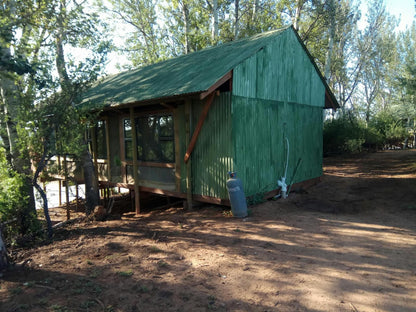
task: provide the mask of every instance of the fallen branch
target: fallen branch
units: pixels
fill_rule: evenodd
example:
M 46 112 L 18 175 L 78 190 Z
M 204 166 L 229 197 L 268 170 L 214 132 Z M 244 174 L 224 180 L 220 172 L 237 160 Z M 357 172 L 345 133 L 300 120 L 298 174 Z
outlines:
M 53 229 L 60 228 L 72 223 L 76 223 L 74 222 L 79 221 L 83 219 L 84 219 L 84 217 L 80 217 L 78 218 L 72 219 L 61 222 L 56 224 L 52 226 Z
M 35 287 L 42 288 L 51 290 L 55 290 L 57 289 L 49 286 L 48 286 L 36 284 L 31 285 Z
M 106 310 L 105 306 L 102 301 L 97 298 L 94 299 L 102 308 L 104 312 Z
M 359 312 L 357 308 L 351 303 L 349 303 L 354 312 Z

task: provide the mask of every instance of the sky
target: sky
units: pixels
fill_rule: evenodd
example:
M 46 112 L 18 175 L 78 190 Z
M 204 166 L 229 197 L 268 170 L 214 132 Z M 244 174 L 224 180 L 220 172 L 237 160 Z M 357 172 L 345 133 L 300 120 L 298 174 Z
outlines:
M 398 18 L 400 18 L 400 22 L 399 29 L 404 30 L 408 27 L 410 27 L 413 21 L 416 21 L 415 14 L 415 0 L 385 0 L 386 8 L 387 11 Z M 365 0 L 362 2 L 363 6 L 369 1 Z M 364 7 L 362 8 L 364 16 Z
M 401 17 L 401 21 L 400 28 L 405 29 L 407 25 L 408 27 L 414 22 L 412 21 L 416 21 L 415 16 L 415 1 L 413 0 L 386 0 L 386 7 L 387 11 L 394 15 L 399 16 Z

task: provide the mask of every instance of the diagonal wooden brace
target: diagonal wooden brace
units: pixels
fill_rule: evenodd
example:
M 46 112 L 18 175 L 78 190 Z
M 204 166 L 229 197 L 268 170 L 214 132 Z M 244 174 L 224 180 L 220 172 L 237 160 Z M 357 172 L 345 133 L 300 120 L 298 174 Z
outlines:
M 186 152 L 184 159 L 185 163 L 187 163 L 194 148 L 197 141 L 198 137 L 208 113 L 209 110 L 213 102 L 215 95 L 217 92 L 213 91 L 212 93 L 208 95 L 205 105 L 201 114 L 197 125 L 191 139 Z

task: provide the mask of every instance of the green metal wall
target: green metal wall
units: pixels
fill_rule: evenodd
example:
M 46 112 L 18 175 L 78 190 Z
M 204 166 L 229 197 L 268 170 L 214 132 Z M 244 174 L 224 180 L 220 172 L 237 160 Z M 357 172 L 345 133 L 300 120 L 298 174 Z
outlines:
M 289 183 L 302 181 L 322 176 L 322 109 L 324 105 L 325 93 L 325 88 L 312 63 L 293 32 L 284 32 L 281 36 L 236 67 L 233 73 L 232 124 L 235 159 L 234 165 L 238 176 L 242 179 L 247 196 L 269 191 L 277 188 L 277 180 L 284 176 L 287 146 L 285 138 L 289 138 L 289 161 L 287 177 Z M 300 158 L 301 162 L 294 178 L 293 173 Z
M 233 74 L 233 95 L 246 97 L 297 103 L 321 107 L 324 107 L 325 88 L 315 68 L 293 32 L 286 31 L 269 44 L 235 68 Z
M 232 108 L 233 132 L 235 155 L 235 161 L 234 168 L 237 172 L 237 176 L 243 181 L 246 196 L 249 196 L 272 190 L 277 188 L 277 182 L 284 174 L 287 155 L 287 145 L 285 137 L 289 139 L 289 158 L 287 176 L 288 182 L 295 183 L 321 176 L 322 172 L 322 109 L 318 107 L 275 101 L 271 101 L 234 96 Z M 295 177 L 293 176 L 298 160 L 302 159 Z
M 226 188 L 226 182 L 228 178 L 227 172 L 233 170 L 233 149 L 231 127 L 231 94 L 227 92 L 216 97 L 210 109 L 199 136 L 194 150 L 191 156 L 192 168 L 192 180 L 193 194 L 197 194 L 207 196 L 226 199 L 228 196 Z M 204 101 L 192 101 L 192 133 L 198 122 L 201 113 L 205 103 Z M 182 158 L 181 163 L 181 188 L 182 192 L 186 192 L 186 165 Z M 185 142 L 181 142 L 181 158 L 186 153 Z M 186 136 L 183 128 L 180 133 L 181 141 Z

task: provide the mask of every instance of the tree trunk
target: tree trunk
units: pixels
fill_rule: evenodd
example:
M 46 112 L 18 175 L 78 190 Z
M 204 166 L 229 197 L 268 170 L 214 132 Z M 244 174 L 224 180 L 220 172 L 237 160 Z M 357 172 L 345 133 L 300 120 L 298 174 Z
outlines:
M 298 0 L 297 3 L 296 10 L 293 22 L 293 26 L 298 32 L 299 28 L 299 22 L 303 5 L 304 5 L 304 0 Z
M 6 246 L 3 240 L 2 229 L 0 224 L 0 272 L 8 267 L 9 263 L 9 261 Z
M 92 158 L 88 150 L 88 145 L 85 143 L 85 148 L 82 159 L 83 160 L 86 202 L 86 214 L 89 215 L 94 211 L 95 206 L 99 205 L 99 201 L 100 199 L 99 194 L 98 179 L 96 175 Z M 63 42 L 64 36 L 64 21 L 66 18 L 66 0 L 60 0 L 60 13 L 57 22 L 59 26 L 59 30 L 55 38 L 57 51 L 56 62 L 57 70 L 63 92 L 71 92 L 71 82 L 67 73 Z
M 98 179 L 95 172 L 91 154 L 89 153 L 87 145 L 83 155 L 83 160 L 84 178 L 85 182 L 86 204 L 86 214 L 87 216 L 93 213 L 95 206 L 99 205 L 100 199 L 99 194 Z
M 66 69 L 66 65 L 63 45 L 64 35 L 64 21 L 66 13 L 66 4 L 65 0 L 60 0 L 60 10 L 57 19 L 58 30 L 56 34 L 55 40 L 56 48 L 56 65 L 61 87 L 64 92 L 68 92 L 71 83 Z
M 259 1 L 257 0 L 255 0 L 253 3 L 252 19 L 253 24 L 257 19 L 257 16 L 259 4 Z
M 185 54 L 187 54 L 190 52 L 189 39 L 189 11 L 187 5 L 184 0 L 182 7 L 182 12 L 184 25 L 185 47 L 184 45 L 185 50 Z
M 234 39 L 236 40 L 238 39 L 239 31 L 239 0 L 235 0 L 234 4 L 235 8 L 234 7 L 235 13 L 235 17 L 234 24 L 235 22 L 234 29 Z
M 326 54 L 325 67 L 324 75 L 328 83 L 330 82 L 331 74 L 331 64 L 332 60 L 333 48 L 335 33 L 335 7 L 334 0 L 329 0 L 329 20 L 330 18 L 329 28 L 328 49 Z
M 43 201 L 43 209 L 45 217 L 47 224 L 48 238 L 51 239 L 53 235 L 52 225 L 51 220 L 49 215 L 48 204 L 47 196 L 42 188 L 37 182 L 39 176 L 46 166 L 48 161 L 47 156 L 47 150 L 48 140 L 44 140 L 44 149 L 43 154 L 40 161 L 39 160 L 38 166 L 35 172 L 32 183 L 41 196 Z
M 218 37 L 218 0 L 213 0 L 212 11 L 212 25 L 211 40 L 213 44 L 215 44 Z

